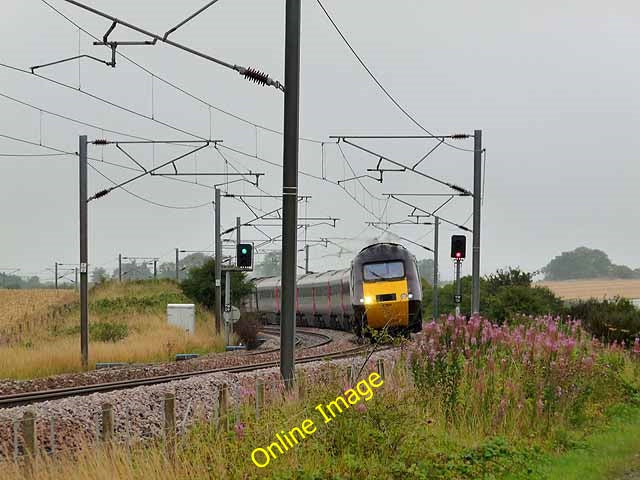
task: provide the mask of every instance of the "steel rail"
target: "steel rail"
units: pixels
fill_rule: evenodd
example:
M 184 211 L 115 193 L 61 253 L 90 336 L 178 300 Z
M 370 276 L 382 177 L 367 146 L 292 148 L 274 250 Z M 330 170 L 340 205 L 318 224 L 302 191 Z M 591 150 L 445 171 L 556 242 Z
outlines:
M 224 372 L 229 373 L 239 373 L 269 368 L 278 367 L 280 363 L 278 360 L 232 367 L 225 367 L 151 377 L 139 379 L 134 379 L 82 386 L 69 387 L 0 396 L 0 409 L 9 408 L 77 396 L 83 396 L 95 393 L 101 393 L 128 389 L 137 387 L 161 384 L 207 374 Z M 366 351 L 366 346 L 360 346 L 339 352 L 326 353 L 297 358 L 295 363 L 300 364 L 326 359 L 338 359 L 350 357 Z

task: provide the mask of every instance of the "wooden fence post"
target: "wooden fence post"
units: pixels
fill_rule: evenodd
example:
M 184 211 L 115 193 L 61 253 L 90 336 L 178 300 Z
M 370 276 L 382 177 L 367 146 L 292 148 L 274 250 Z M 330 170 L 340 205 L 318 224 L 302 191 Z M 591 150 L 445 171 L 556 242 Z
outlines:
M 36 451 L 35 417 L 35 413 L 29 410 L 24 412 L 22 423 L 23 421 L 22 430 L 25 452 L 28 460 L 35 455 Z
M 264 383 L 262 380 L 258 379 L 256 383 L 256 418 L 259 418 L 262 411 L 264 407 Z
M 175 394 L 170 392 L 166 392 L 164 398 L 164 424 L 165 446 L 167 457 L 171 462 L 175 462 L 176 448 L 176 434 L 175 411 Z
M 114 431 L 114 423 L 113 408 L 111 404 L 107 403 L 102 405 L 102 442 L 109 442 L 112 440 Z
M 227 431 L 229 427 L 228 404 L 228 394 L 227 385 L 225 384 L 220 388 L 219 393 L 219 406 L 218 410 L 219 414 L 218 421 L 218 426 L 220 426 L 220 421 L 224 420 L 226 427 Z
M 49 416 L 50 438 L 50 452 L 52 455 L 55 454 L 56 450 L 56 438 L 55 433 L 56 435 L 55 424 L 55 420 L 53 416 Z
M 383 381 L 385 378 L 384 360 L 382 359 L 378 359 L 377 362 L 377 367 L 378 373 Z
M 306 391 L 306 383 L 304 373 L 303 371 L 298 371 L 296 376 L 296 380 L 298 385 L 298 399 L 300 400 L 304 400 Z
M 351 366 L 347 366 L 347 377 L 348 387 L 350 387 L 352 386 L 353 378 L 353 367 Z

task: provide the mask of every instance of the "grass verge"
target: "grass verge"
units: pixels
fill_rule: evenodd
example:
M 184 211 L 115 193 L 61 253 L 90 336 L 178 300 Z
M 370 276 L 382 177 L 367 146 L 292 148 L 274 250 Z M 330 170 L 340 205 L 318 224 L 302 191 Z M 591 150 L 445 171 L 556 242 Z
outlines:
M 177 328 L 166 324 L 166 303 L 194 303 L 182 293 L 176 282 L 161 280 L 160 281 L 110 282 L 94 287 L 90 295 L 90 325 L 89 364 L 92 369 L 96 362 L 117 362 L 142 363 L 172 360 L 176 353 L 204 353 L 223 350 L 223 338 L 215 334 L 213 316 L 203 308 L 196 307 L 196 331 L 194 335 L 189 335 Z M 72 292 L 65 292 L 67 303 L 61 304 L 58 297 L 54 297 L 56 302 L 34 308 L 20 317 L 21 328 L 12 330 L 16 334 L 3 337 L 5 341 L 0 343 L 0 379 L 28 379 L 82 370 L 79 352 L 79 308 L 77 296 Z M 34 292 L 34 301 L 42 299 L 51 300 L 40 292 Z

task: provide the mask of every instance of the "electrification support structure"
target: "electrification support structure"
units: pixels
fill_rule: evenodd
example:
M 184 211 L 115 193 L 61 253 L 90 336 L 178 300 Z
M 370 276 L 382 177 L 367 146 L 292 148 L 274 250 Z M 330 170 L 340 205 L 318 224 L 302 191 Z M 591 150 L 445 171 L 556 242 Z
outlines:
M 236 246 L 240 244 L 241 242 L 241 217 L 236 217 Z
M 122 280 L 122 254 L 119 254 L 118 257 L 118 272 L 119 282 L 123 281 Z
M 301 0 L 286 0 L 285 29 L 285 79 L 283 145 L 283 182 L 282 191 L 283 197 L 282 256 L 281 314 L 280 319 L 281 329 L 280 368 L 287 389 L 292 389 L 294 380 L 295 301 L 297 258 L 297 231 L 298 161 L 300 61 Z
M 433 289 L 433 321 L 437 320 L 439 315 L 438 295 L 439 273 L 438 263 L 439 255 L 439 227 L 440 219 L 437 215 L 434 218 L 434 266 Z
M 215 273 L 214 277 L 215 287 L 215 318 L 216 332 L 221 334 L 222 310 L 222 290 L 221 285 L 222 271 L 221 264 L 223 256 L 222 251 L 221 226 L 221 194 L 220 190 L 216 188 L 215 191 L 215 230 L 214 234 L 215 244 Z
M 89 314 L 88 309 L 88 205 L 87 182 L 87 136 L 82 134 L 79 138 L 79 211 L 80 263 L 80 322 L 81 352 L 82 368 L 88 369 L 88 318 Z
M 58 290 L 58 262 L 55 262 L 54 267 L 54 285 L 56 290 Z
M 474 130 L 474 179 L 473 202 L 473 231 L 472 236 L 473 240 L 472 251 L 472 313 L 477 314 L 480 310 L 480 250 L 481 216 L 482 182 L 482 130 Z
M 175 276 L 176 282 L 179 282 L 179 248 L 176 248 L 175 251 Z

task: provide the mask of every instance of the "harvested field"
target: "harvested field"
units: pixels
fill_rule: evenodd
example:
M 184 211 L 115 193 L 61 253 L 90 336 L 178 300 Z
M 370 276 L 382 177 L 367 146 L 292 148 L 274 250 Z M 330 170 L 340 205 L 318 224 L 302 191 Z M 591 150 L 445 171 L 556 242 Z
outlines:
M 535 285 L 547 287 L 560 297 L 569 300 L 583 300 L 591 298 L 601 299 L 606 298 L 610 299 L 618 296 L 630 299 L 640 299 L 640 280 L 614 279 L 590 279 L 588 280 L 548 281 L 539 282 Z

